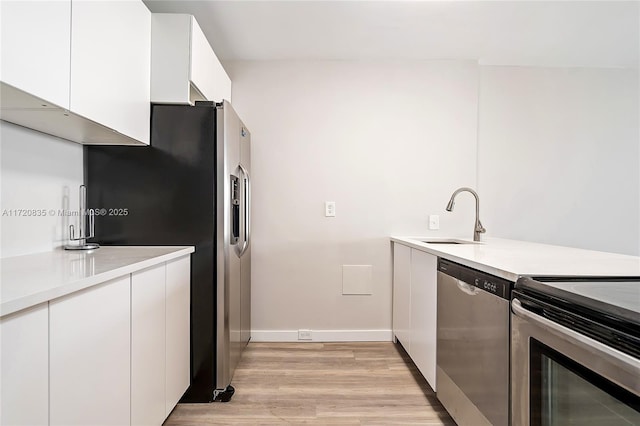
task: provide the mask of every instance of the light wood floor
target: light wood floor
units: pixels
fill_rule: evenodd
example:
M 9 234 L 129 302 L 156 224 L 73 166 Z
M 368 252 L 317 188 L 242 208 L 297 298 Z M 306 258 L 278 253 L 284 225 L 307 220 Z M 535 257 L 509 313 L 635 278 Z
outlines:
M 230 403 L 179 404 L 164 425 L 276 425 L 299 424 L 338 425 L 456 425 L 436 399 L 434 393 L 399 346 L 389 342 L 370 343 L 250 343 L 237 369 L 232 383 L 236 391 Z

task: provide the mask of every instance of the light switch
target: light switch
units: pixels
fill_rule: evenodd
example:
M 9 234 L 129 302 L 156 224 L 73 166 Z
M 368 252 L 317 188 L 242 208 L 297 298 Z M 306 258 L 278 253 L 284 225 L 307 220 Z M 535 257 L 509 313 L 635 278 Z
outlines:
M 333 201 L 326 201 L 325 204 L 325 217 L 335 217 L 336 215 L 336 209 L 335 202 Z

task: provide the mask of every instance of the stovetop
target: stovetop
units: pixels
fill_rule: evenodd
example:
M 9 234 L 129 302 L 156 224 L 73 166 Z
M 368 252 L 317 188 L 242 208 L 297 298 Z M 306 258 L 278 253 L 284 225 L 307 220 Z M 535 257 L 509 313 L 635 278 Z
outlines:
M 591 310 L 606 316 L 617 318 L 640 326 L 640 277 L 615 278 L 609 277 L 535 277 L 519 279 L 515 286 L 516 290 L 533 291 L 573 305 Z

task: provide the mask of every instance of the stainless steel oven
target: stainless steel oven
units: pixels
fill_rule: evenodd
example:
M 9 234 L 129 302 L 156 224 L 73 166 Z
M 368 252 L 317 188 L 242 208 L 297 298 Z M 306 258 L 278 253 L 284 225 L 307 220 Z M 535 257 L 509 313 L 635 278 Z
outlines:
M 640 279 L 586 279 L 522 278 L 517 281 L 511 303 L 511 394 L 512 422 L 513 426 L 530 425 L 592 425 L 621 426 L 640 425 Z

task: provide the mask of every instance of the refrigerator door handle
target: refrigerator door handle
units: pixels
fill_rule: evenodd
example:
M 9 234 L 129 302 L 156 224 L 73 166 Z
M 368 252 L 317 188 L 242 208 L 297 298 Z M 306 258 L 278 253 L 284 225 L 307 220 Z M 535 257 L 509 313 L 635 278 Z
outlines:
M 244 176 L 243 181 L 244 185 L 244 239 L 243 246 L 239 254 L 240 257 L 245 253 L 248 248 L 250 244 L 251 231 L 250 227 L 251 217 L 251 182 L 250 175 L 247 169 L 241 164 L 239 166 Z
M 230 245 L 236 245 L 236 250 L 239 251 L 239 246 L 237 246 L 240 238 L 240 229 L 241 231 L 240 222 L 240 195 L 239 178 L 231 174 L 230 179 L 231 188 L 230 189 L 230 202 L 231 206 L 230 217 L 231 224 L 230 235 Z

